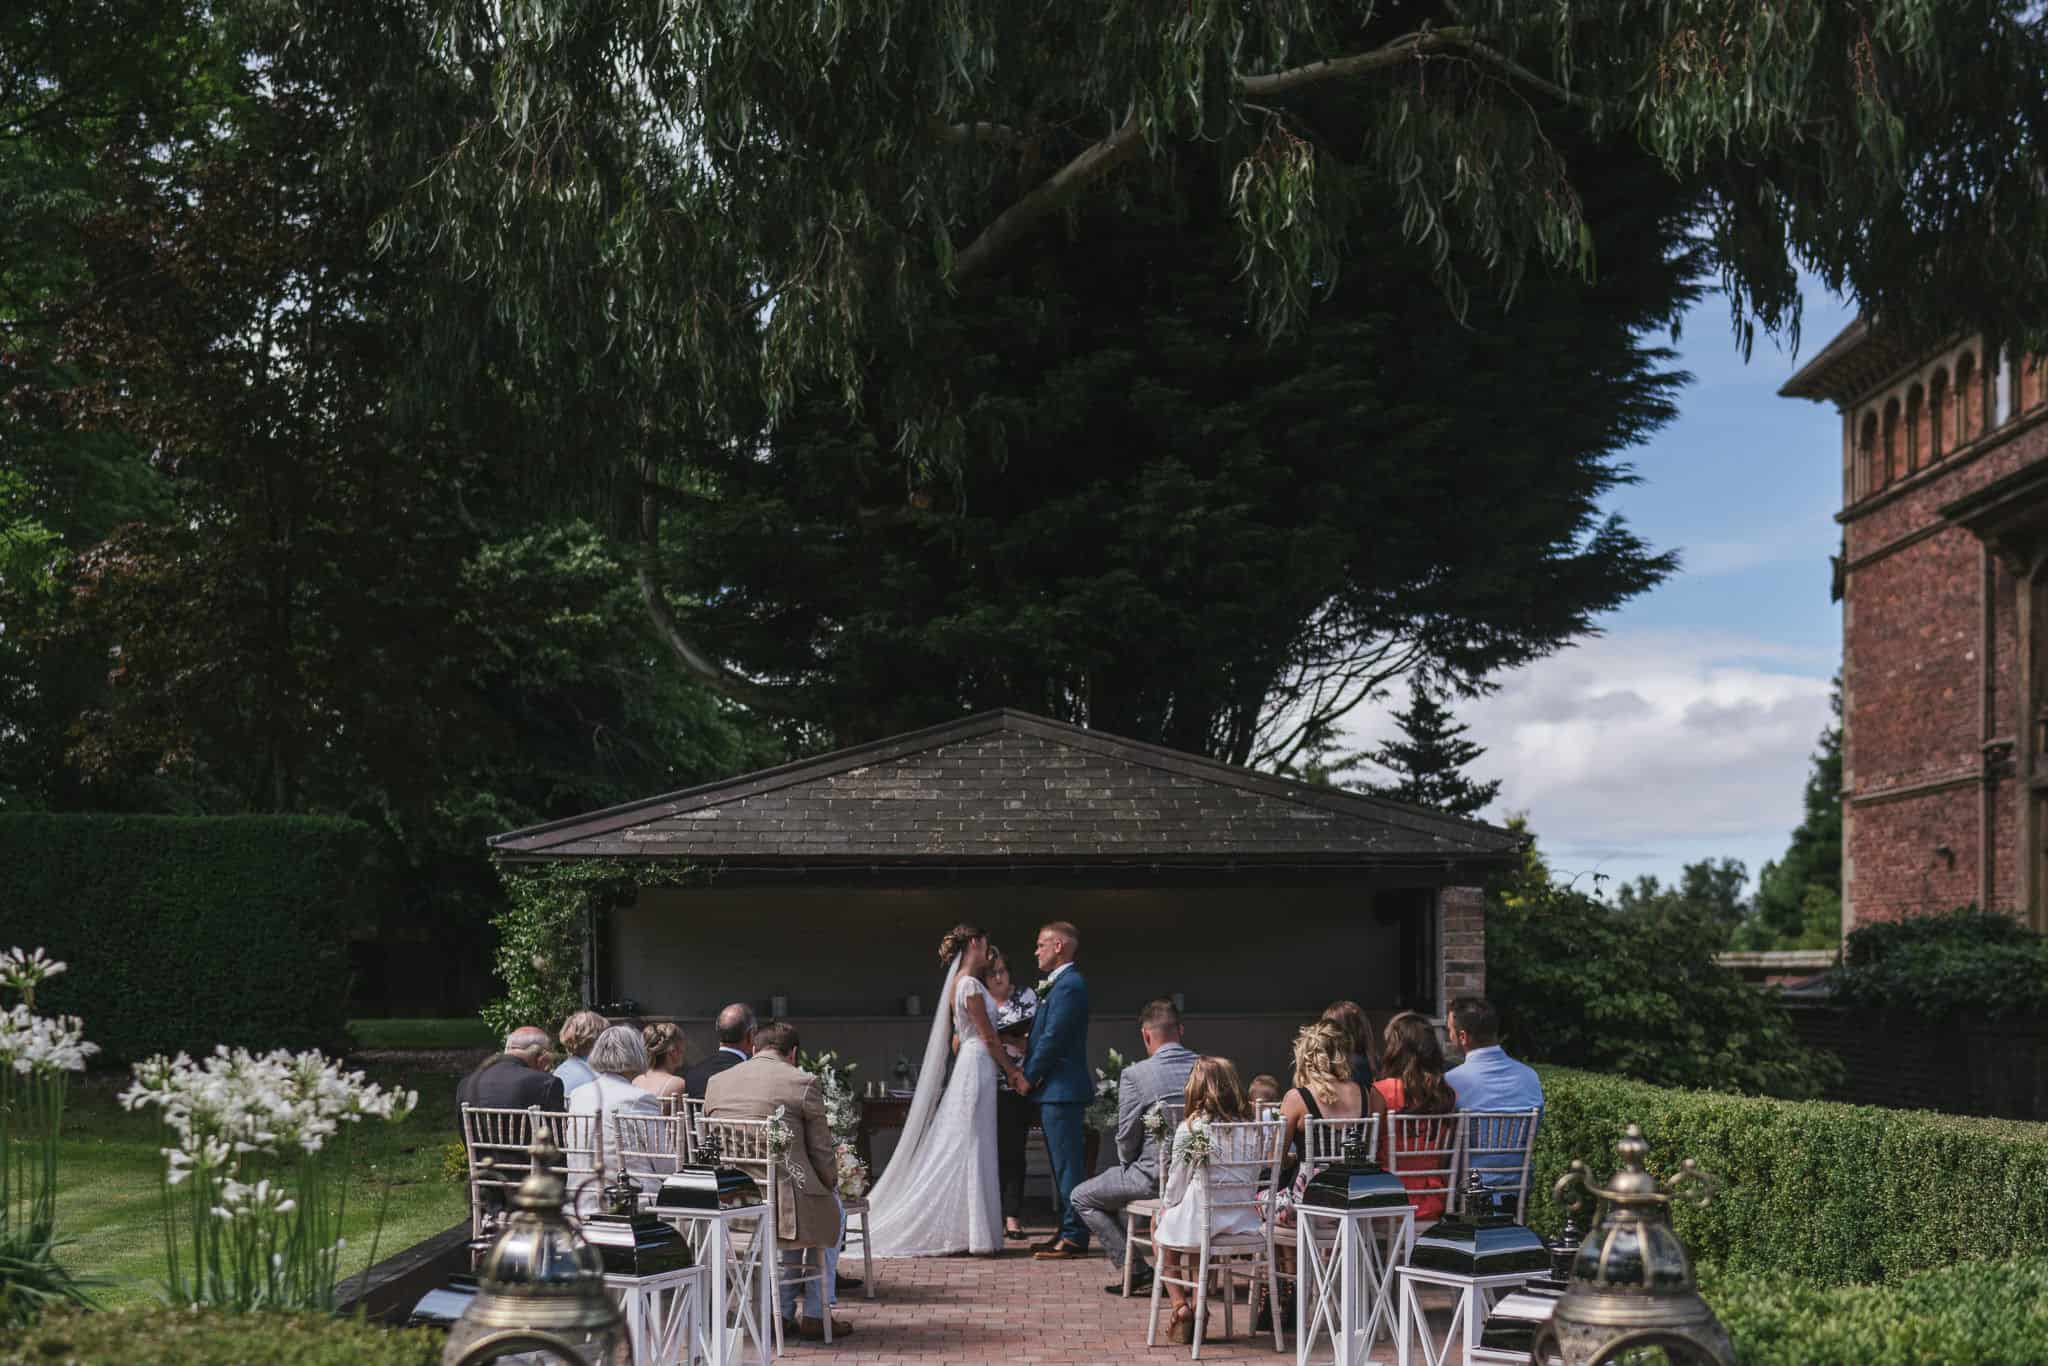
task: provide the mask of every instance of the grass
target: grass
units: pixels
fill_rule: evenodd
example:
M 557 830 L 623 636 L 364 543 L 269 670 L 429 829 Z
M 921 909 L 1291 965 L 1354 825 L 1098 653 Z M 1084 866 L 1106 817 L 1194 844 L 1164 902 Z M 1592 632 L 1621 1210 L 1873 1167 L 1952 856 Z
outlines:
M 128 1113 L 115 1100 L 128 1081 L 124 1073 L 109 1071 L 74 1079 L 64 1118 L 57 1203 L 58 1237 L 70 1241 L 57 1255 L 75 1273 L 100 1280 L 93 1297 L 105 1308 L 144 1303 L 158 1298 L 166 1272 L 159 1209 L 162 1134 L 156 1112 Z M 380 1259 L 468 1218 L 464 1185 L 443 1175 L 443 1148 L 459 1139 L 454 1074 L 396 1066 L 364 1068 L 374 1082 L 420 1092 L 419 1106 L 402 1124 L 363 1123 L 350 1192 L 342 1275 L 356 1274 L 367 1264 L 382 1183 L 391 1182 L 389 1204 L 376 1255 Z
M 487 1027 L 478 1017 L 470 1016 L 455 1018 L 408 1018 L 351 1020 L 347 1026 L 357 1048 L 381 1050 L 491 1048 L 497 1041 Z

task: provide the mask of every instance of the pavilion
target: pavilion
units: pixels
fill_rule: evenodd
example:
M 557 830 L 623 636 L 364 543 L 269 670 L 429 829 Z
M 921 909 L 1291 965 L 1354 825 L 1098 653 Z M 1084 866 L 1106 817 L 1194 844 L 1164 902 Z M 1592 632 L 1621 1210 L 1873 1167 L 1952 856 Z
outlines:
M 661 860 L 693 866 L 705 876 L 690 886 L 645 888 L 588 927 L 586 998 L 684 1024 L 694 1058 L 713 1048 L 709 1019 L 724 1001 L 744 1000 L 797 1021 L 807 1049 L 834 1048 L 862 1065 L 861 1080 L 888 1079 L 898 1058 L 919 1056 L 941 974 L 934 951 L 944 931 L 962 919 L 987 929 L 1023 984 L 1039 976 L 1029 954 L 1038 925 L 1059 918 L 1077 925 L 1092 1001 L 1091 1057 L 1138 1051 L 1134 1014 L 1150 997 L 1180 998 L 1192 1047 L 1235 1057 L 1244 1073 L 1285 1070 L 1292 1031 L 1333 999 L 1354 998 L 1379 1019 L 1403 1007 L 1440 1015 L 1451 996 L 1484 988 L 1483 880 L 1517 860 L 1520 837 L 1499 827 L 1348 792 L 1309 785 L 1011 710 L 993 711 L 772 769 L 500 835 L 489 842 L 505 860 Z

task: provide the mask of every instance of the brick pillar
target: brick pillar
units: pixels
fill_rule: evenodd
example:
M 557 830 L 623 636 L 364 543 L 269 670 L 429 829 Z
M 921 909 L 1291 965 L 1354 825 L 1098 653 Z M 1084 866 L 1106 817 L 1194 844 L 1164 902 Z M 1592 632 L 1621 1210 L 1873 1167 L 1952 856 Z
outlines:
M 1450 1000 L 1462 995 L 1483 995 L 1485 990 L 1485 908 L 1483 890 L 1475 886 L 1447 886 L 1440 889 L 1438 895 L 1442 991 L 1438 1013 L 1448 1012 Z

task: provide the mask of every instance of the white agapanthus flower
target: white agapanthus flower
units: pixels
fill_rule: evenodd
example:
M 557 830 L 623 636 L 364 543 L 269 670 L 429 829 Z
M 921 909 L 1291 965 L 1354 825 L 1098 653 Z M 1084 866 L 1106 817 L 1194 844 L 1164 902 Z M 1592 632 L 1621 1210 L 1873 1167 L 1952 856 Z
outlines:
M 24 1075 L 47 1075 L 58 1072 L 83 1071 L 89 1058 L 100 1050 L 83 1037 L 83 1022 L 76 1016 L 38 1016 L 25 1005 L 16 1005 L 0 1011 L 0 1066 L 7 1066 Z
M 135 1065 L 133 1082 L 119 1097 L 128 1110 L 157 1106 L 189 1151 L 194 1140 L 217 1139 L 237 1153 L 319 1152 L 341 1125 L 366 1119 L 401 1120 L 417 1106 L 417 1091 L 400 1093 L 367 1081 L 361 1071 L 347 1071 L 320 1053 L 277 1050 L 262 1055 L 223 1046 L 204 1059 L 154 1057 Z
M 65 962 L 49 959 L 41 947 L 26 951 L 16 947 L 0 951 L 0 982 L 16 990 L 32 992 L 36 985 L 67 970 Z

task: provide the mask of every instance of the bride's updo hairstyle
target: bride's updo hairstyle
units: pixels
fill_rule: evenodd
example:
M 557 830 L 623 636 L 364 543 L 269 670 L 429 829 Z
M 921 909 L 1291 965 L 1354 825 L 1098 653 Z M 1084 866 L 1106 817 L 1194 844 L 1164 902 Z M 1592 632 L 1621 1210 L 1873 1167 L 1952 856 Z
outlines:
M 961 953 L 971 941 L 985 937 L 983 930 L 970 924 L 960 923 L 945 935 L 939 948 L 938 958 L 942 965 L 950 965 L 956 956 Z

